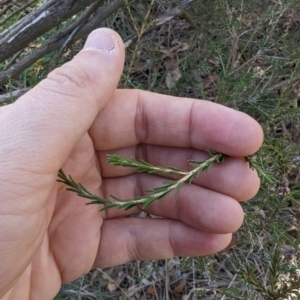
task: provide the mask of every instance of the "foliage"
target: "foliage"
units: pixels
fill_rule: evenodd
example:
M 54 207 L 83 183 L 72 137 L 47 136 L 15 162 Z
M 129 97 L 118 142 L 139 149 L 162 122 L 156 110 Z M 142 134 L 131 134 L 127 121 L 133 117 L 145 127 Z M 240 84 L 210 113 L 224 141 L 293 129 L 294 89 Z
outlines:
M 194 167 L 189 171 L 184 171 L 173 167 L 165 168 L 152 165 L 144 161 L 139 162 L 133 158 L 130 160 L 118 155 L 108 155 L 108 163 L 117 166 L 129 167 L 137 170 L 137 172 L 145 172 L 151 174 L 155 173 L 164 174 L 173 174 L 183 176 L 176 181 L 166 181 L 163 186 L 155 188 L 151 191 L 148 191 L 148 195 L 138 196 L 133 199 L 122 200 L 116 197 L 111 195 L 112 200 L 105 199 L 90 192 L 81 184 L 74 181 L 71 176 L 67 176 L 62 170 L 59 171 L 58 176 L 60 178 L 59 182 L 63 182 L 68 186 L 67 190 L 77 193 L 78 196 L 92 200 L 88 205 L 93 204 L 99 204 L 103 206 L 102 210 L 106 210 L 112 208 L 116 208 L 128 210 L 140 204 L 143 210 L 147 209 L 151 204 L 158 200 L 161 200 L 174 191 L 178 191 L 182 186 L 185 183 L 191 184 L 194 179 L 199 176 L 201 172 L 207 172 L 210 167 L 213 163 L 222 163 L 225 159 L 225 155 L 208 151 L 207 152 L 210 157 L 202 161 L 190 160 L 189 163 Z

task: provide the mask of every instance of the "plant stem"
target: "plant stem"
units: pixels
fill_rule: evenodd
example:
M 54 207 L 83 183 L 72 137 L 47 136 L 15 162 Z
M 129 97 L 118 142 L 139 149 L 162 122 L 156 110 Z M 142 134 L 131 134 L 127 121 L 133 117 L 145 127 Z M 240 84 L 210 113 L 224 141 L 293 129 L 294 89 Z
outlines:
M 158 173 L 173 174 L 186 176 L 190 172 L 179 169 L 171 167 L 166 168 L 158 166 L 154 166 L 150 164 L 143 160 L 139 161 L 138 161 L 133 158 L 129 160 L 119 155 L 112 154 L 114 155 L 108 155 L 107 158 L 107 162 L 115 166 L 129 167 L 138 170 L 136 171 L 140 173 L 142 172 L 146 172 L 150 174 Z
M 146 209 L 154 202 L 164 198 L 173 191 L 178 191 L 185 182 L 191 184 L 194 179 L 202 172 L 206 172 L 213 163 L 220 163 L 224 161 L 225 155 L 208 151 L 206 152 L 211 156 L 207 159 L 202 161 L 197 161 L 193 160 L 189 161 L 194 168 L 189 171 L 185 171 L 171 167 L 165 168 L 151 165 L 143 160 L 139 162 L 133 158 L 130 160 L 124 158 L 118 155 L 108 155 L 108 162 L 113 165 L 133 168 L 139 172 L 146 172 L 150 174 L 157 173 L 174 174 L 182 176 L 179 180 L 166 182 L 163 186 L 155 188 L 151 191 L 149 195 L 142 196 L 138 196 L 132 199 L 123 200 L 111 195 L 112 200 L 102 198 L 97 195 L 90 192 L 81 184 L 74 181 L 71 176 L 67 176 L 61 169 L 58 173 L 59 182 L 63 182 L 68 186 L 67 190 L 77 193 L 78 196 L 92 200 L 92 201 L 86 204 L 102 204 L 103 206 L 102 211 L 114 207 L 127 210 L 138 205 L 142 205 L 142 209 Z

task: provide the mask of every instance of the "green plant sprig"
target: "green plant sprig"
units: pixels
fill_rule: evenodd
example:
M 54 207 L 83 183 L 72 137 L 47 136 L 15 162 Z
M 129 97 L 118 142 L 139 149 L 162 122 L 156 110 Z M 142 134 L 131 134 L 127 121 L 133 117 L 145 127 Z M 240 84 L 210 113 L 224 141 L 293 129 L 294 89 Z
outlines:
M 67 176 L 61 169 L 58 173 L 59 181 L 69 186 L 68 190 L 76 193 L 79 196 L 91 200 L 87 205 L 94 204 L 103 205 L 102 211 L 111 208 L 117 208 L 127 210 L 141 204 L 143 209 L 147 209 L 153 202 L 164 198 L 173 191 L 177 192 L 185 183 L 191 184 L 202 172 L 207 172 L 211 165 L 221 163 L 225 160 L 226 155 L 207 150 L 208 158 L 201 161 L 193 160 L 189 160 L 190 165 L 193 167 L 190 171 L 187 171 L 172 167 L 165 168 L 160 166 L 155 166 L 143 160 L 139 161 L 133 158 L 127 159 L 119 155 L 108 155 L 107 160 L 109 164 L 116 166 L 128 167 L 133 169 L 139 173 L 144 172 L 150 174 L 172 174 L 180 177 L 178 180 L 168 181 L 161 186 L 148 191 L 149 195 L 139 196 L 132 199 L 128 199 L 122 200 L 110 194 L 110 199 L 106 199 L 99 196 L 88 191 L 82 184 L 75 182 L 71 176 Z M 249 156 L 244 158 L 252 170 L 256 170 L 263 183 L 268 183 L 270 186 L 276 184 L 273 174 L 265 169 L 260 159 L 256 159 L 255 156 Z
M 104 207 L 100 210 L 106 210 L 112 208 L 118 208 L 127 210 L 141 204 L 143 209 L 147 209 L 153 202 L 164 198 L 173 191 L 178 191 L 185 182 L 191 184 L 194 179 L 199 176 L 200 173 L 208 171 L 212 164 L 217 163 L 217 164 L 221 163 L 225 160 L 226 156 L 223 154 L 207 151 L 210 157 L 202 161 L 190 160 L 189 163 L 194 167 L 189 171 L 185 171 L 171 167 L 167 168 L 154 166 L 142 160 L 139 162 L 133 158 L 129 160 L 117 155 L 108 155 L 108 163 L 117 166 L 129 167 L 134 169 L 138 172 L 146 172 L 150 174 L 157 173 L 173 174 L 182 176 L 181 178 L 175 181 L 167 181 L 163 186 L 155 188 L 151 191 L 149 191 L 149 195 L 143 196 L 138 196 L 132 199 L 121 200 L 113 195 L 109 196 L 113 199 L 105 199 L 88 191 L 82 184 L 75 182 L 71 176 L 67 176 L 61 169 L 58 173 L 59 181 L 70 187 L 67 190 L 74 192 L 79 196 L 91 200 L 87 205 L 96 204 L 100 204 Z
M 136 159 L 132 158 L 129 160 L 119 155 L 114 154 L 112 155 L 108 155 L 107 158 L 107 162 L 115 166 L 129 167 L 134 169 L 139 173 L 145 172 L 151 174 L 156 174 L 160 173 L 171 174 L 186 176 L 189 172 L 187 171 L 172 167 L 165 168 L 163 167 L 158 166 L 154 166 L 150 164 L 143 160 L 137 161 Z

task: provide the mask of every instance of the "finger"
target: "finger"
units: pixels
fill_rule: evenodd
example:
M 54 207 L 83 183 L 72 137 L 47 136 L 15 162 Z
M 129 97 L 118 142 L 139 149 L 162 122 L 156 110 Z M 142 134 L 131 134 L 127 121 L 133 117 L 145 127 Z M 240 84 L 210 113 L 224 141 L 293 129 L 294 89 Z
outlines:
M 143 91 L 119 90 L 114 93 L 113 99 L 98 116 L 90 131 L 97 150 L 111 150 L 136 145 L 142 143 L 179 147 L 189 147 L 202 150 L 210 149 L 233 156 L 247 156 L 257 151 L 263 141 L 263 133 L 259 124 L 248 115 L 217 104 L 206 101 L 172 97 Z
M 14 154 L 14 159 L 18 158 L 18 151 L 22 153 L 22 158 L 26 157 L 26 166 L 22 163 L 24 167 L 39 167 L 43 172 L 45 169 L 56 170 L 60 168 L 74 146 L 91 125 L 98 113 L 106 104 L 116 88 L 123 68 L 124 58 L 124 50 L 121 38 L 114 31 L 107 29 L 100 29 L 93 32 L 88 38 L 84 49 L 70 62 L 50 73 L 48 77 L 6 110 L 7 130 L 3 129 L 6 151 L 8 146 Z
M 239 229 L 243 221 L 244 215 L 243 211 L 239 203 L 234 199 L 230 197 L 208 189 L 192 184 L 191 185 L 185 184 L 178 191 L 174 191 L 162 200 L 154 202 L 145 212 L 162 217 L 181 221 L 186 224 L 206 232 L 219 233 L 231 233 Z M 106 199 L 111 195 L 115 196 L 121 199 L 131 199 L 137 196 L 145 196 L 150 194 L 144 191 L 154 190 L 154 188 L 163 186 L 164 180 L 158 176 L 152 176 L 145 174 L 139 176 L 133 175 L 115 179 L 108 179 L 104 180 L 103 185 L 105 186 L 104 195 Z M 120 210 L 108 210 L 106 213 L 106 218 L 111 218 L 116 217 Z M 127 214 L 137 213 L 137 209 L 133 210 L 129 210 Z
M 108 220 L 104 222 L 102 229 L 101 241 L 99 247 L 97 256 L 94 265 L 95 268 L 103 268 L 118 265 L 133 260 L 154 260 L 170 258 L 176 256 L 202 256 L 215 253 L 225 248 L 231 241 L 231 234 L 223 235 L 206 233 L 186 225 L 174 220 L 154 219 L 145 219 L 129 218 L 127 219 Z
M 220 164 L 213 164 L 207 172 L 202 172 L 194 181 L 194 183 L 201 186 L 229 196 L 239 201 L 243 201 L 248 200 L 255 196 L 258 191 L 260 184 L 260 180 L 256 172 L 250 169 L 248 163 L 242 158 L 226 157 L 225 161 Z M 155 166 L 169 167 L 170 166 L 184 170 L 191 170 L 192 167 L 189 162 L 191 159 L 200 161 L 205 159 L 209 156 L 205 152 L 193 149 L 164 147 L 149 145 L 138 145 L 138 146 L 129 147 L 112 151 L 108 151 L 108 154 L 118 154 L 129 159 L 133 157 L 139 161 L 144 160 Z M 124 176 L 135 173 L 136 169 L 112 166 L 107 163 L 107 151 L 100 151 L 97 153 L 101 168 L 101 173 L 103 177 L 113 177 Z M 169 178 L 177 178 L 171 175 L 162 174 L 162 176 Z

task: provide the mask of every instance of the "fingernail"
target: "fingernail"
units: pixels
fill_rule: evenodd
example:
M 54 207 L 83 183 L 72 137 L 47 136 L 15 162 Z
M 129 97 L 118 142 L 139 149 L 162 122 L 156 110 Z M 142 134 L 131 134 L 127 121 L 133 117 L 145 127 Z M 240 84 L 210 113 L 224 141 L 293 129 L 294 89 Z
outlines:
M 87 51 L 88 50 L 98 50 L 103 51 L 108 53 L 116 49 L 117 43 L 117 41 L 115 37 L 105 29 L 98 29 L 94 31 L 88 36 L 88 37 L 83 50 Z

